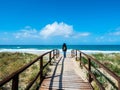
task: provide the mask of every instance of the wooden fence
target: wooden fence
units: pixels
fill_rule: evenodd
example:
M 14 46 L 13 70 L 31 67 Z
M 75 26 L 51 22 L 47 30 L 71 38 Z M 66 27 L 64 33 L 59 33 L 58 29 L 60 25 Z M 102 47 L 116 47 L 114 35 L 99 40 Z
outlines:
M 79 50 L 72 50 L 71 52 L 71 56 L 74 57 L 76 57 L 76 61 L 79 57 L 80 62 L 80 66 L 82 66 L 87 70 L 88 74 L 88 80 L 91 84 L 92 80 L 94 80 L 98 86 L 100 90 L 105 90 L 105 89 L 101 83 L 99 81 L 92 71 L 91 68 L 93 67 L 92 63 L 93 65 L 93 62 L 101 68 L 107 72 L 107 74 L 108 74 L 112 77 L 117 81 L 117 85 L 113 83 L 111 84 L 113 85 L 115 85 L 113 86 L 117 89 L 115 90 L 120 90 L 120 77 L 118 76 L 112 71 L 106 67 L 97 60 L 89 55 L 88 55 L 84 53 Z M 87 67 L 82 61 L 82 58 L 84 58 L 87 60 L 86 64 L 87 62 Z M 106 78 L 107 76 L 106 77 L 103 73 L 102 76 L 103 74 Z M 104 72 L 99 72 L 102 73 Z
M 48 64 L 50 64 L 52 59 L 60 57 L 59 56 L 59 51 L 57 49 L 53 49 L 55 50 L 52 50 L 43 54 L 31 62 L 27 64 L 18 70 L 7 77 L 1 81 L 0 82 L 0 87 L 1 87 L 5 84 L 11 80 L 12 80 L 12 90 L 18 90 L 19 80 L 19 76 L 22 72 L 28 68 L 36 62 L 39 61 L 40 63 L 40 69 L 38 73 L 34 79 L 28 84 L 25 90 L 29 90 L 37 79 L 39 76 L 40 78 L 40 84 L 41 84 L 44 78 L 43 73 L 43 71 Z M 44 66 L 43 63 L 43 58 L 46 54 L 47 56 L 49 53 L 49 60 Z

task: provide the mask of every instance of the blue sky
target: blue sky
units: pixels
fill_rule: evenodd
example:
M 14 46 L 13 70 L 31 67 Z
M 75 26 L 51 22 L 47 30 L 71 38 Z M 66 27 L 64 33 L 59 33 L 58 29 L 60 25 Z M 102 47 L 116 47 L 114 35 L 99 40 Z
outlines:
M 34 44 L 38 45 L 45 44 L 63 44 L 61 43 L 65 42 L 68 44 L 78 44 L 82 45 L 87 44 L 111 44 L 109 45 L 116 44 L 120 44 L 120 0 L 0 0 L 0 45 L 7 44 Z

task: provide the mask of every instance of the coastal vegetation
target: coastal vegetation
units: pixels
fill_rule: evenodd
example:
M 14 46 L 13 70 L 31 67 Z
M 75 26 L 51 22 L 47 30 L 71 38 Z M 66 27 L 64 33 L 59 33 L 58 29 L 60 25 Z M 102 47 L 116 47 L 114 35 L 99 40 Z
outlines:
M 98 60 L 108 68 L 119 76 L 120 76 L 120 53 L 115 53 L 107 54 L 99 53 L 97 54 L 92 54 L 92 56 L 96 58 Z
M 8 76 L 12 73 L 16 71 L 28 63 L 32 61 L 39 56 L 33 54 L 27 53 L 21 53 L 17 52 L 13 53 L 9 52 L 1 52 L 0 55 L 0 81 L 4 79 L 4 78 Z M 101 53 L 97 53 L 95 54 L 90 54 L 91 56 L 95 58 L 103 64 L 108 68 L 119 76 L 120 76 L 120 59 L 120 53 L 112 53 L 106 54 Z M 117 90 L 116 83 L 113 82 L 115 82 L 107 73 L 103 71 L 103 69 L 94 62 L 92 61 L 91 63 L 92 67 L 91 69 L 94 74 L 99 82 L 104 86 L 106 90 Z M 37 62 L 23 72 L 21 73 L 19 77 L 20 77 L 19 82 L 20 80 L 19 86 L 19 90 L 24 90 L 26 86 L 27 86 L 30 81 L 32 81 L 38 72 L 39 70 L 39 62 Z M 2 87 L 0 87 L 0 90 L 10 90 L 11 88 L 11 80 L 10 82 L 6 84 Z M 35 90 L 35 89 L 39 84 L 39 77 L 38 79 L 35 83 L 31 89 L 31 90 Z M 88 62 L 86 58 L 84 57 L 83 56 L 81 62 L 84 63 L 85 66 L 88 66 Z M 93 83 L 92 81 L 92 85 L 93 85 L 95 90 L 99 90 L 99 88 L 94 81 Z M 49 70 L 48 66 L 44 71 L 44 75 L 45 73 L 46 75 Z M 47 59 L 47 57 L 44 57 L 44 64 L 46 63 Z M 85 74 L 87 78 L 88 77 L 88 73 L 87 70 Z
M 21 53 L 17 52 L 13 53 L 9 52 L 1 52 L 0 55 L 0 81 L 4 79 L 4 78 L 8 76 L 12 73 L 16 71 L 28 63 L 32 61 L 39 56 L 33 54 L 27 53 Z M 35 63 L 23 72 L 20 74 L 19 79 L 19 90 L 24 90 L 26 86 L 30 81 L 34 79 L 37 74 L 39 70 L 39 62 L 37 62 Z M 11 80 L 10 82 L 6 84 L 2 87 L 0 87 L 0 90 L 7 90 L 5 89 L 10 90 L 11 88 Z M 40 80 L 37 80 L 33 86 L 31 90 L 35 90 L 34 89 L 39 83 L 38 81 Z M 44 74 L 46 74 L 49 70 L 48 66 L 44 71 Z M 46 62 L 44 59 L 44 63 L 46 63 Z M 43 58 L 45 59 L 47 58 Z
M 103 53 L 97 53 L 95 54 L 90 54 L 90 55 L 100 62 L 106 67 L 112 71 L 117 75 L 120 76 L 120 65 L 119 67 L 120 63 L 120 53 L 108 53 L 110 54 L 106 53 L 107 54 Z M 91 63 L 92 66 L 91 69 L 92 72 L 100 83 L 103 85 L 106 90 L 117 90 L 117 83 L 115 79 L 114 79 L 108 74 L 97 64 L 93 61 Z M 83 56 L 81 62 L 86 66 L 88 66 L 88 60 L 84 57 Z M 96 82 L 93 82 L 93 85 L 95 90 L 99 90 L 98 86 L 94 83 Z M 86 70 L 86 77 L 88 76 L 88 72 Z

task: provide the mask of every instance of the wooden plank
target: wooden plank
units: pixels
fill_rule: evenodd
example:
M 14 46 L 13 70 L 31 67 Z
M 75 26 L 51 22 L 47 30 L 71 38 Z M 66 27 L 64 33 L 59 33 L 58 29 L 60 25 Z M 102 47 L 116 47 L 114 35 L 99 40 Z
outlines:
M 57 61 L 53 63 L 55 64 L 49 68 L 51 68 L 51 72 L 46 77 L 41 85 L 41 86 L 39 90 L 93 90 L 90 84 L 90 83 L 84 81 L 84 79 L 83 81 L 81 77 L 76 74 L 75 69 L 73 65 L 73 60 L 72 62 L 71 58 L 64 58 L 66 59 L 61 58 L 61 60 L 55 60 Z

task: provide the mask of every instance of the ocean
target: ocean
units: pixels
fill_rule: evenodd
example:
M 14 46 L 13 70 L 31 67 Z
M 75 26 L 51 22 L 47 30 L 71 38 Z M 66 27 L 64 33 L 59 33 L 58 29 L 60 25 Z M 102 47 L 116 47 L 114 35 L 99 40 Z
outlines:
M 62 49 L 62 45 L 0 45 L 0 52 L 27 52 L 38 51 L 36 52 L 41 51 L 48 51 L 54 49 L 59 49 L 62 53 L 61 47 Z M 120 45 L 67 45 L 68 50 L 67 51 L 69 52 L 73 49 L 78 49 L 86 53 L 120 53 Z

